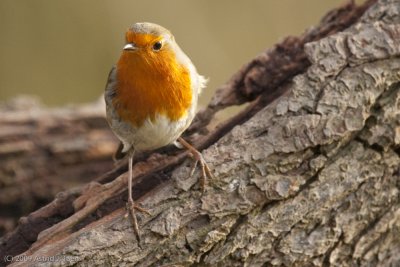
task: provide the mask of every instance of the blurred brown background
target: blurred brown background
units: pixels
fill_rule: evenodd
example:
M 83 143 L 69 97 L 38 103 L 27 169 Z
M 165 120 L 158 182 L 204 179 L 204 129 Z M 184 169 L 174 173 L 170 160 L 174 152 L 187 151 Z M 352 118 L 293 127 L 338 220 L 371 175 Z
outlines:
M 0 0 L 0 102 L 18 94 L 37 94 L 46 104 L 51 105 L 92 101 L 99 98 L 104 88 L 109 69 L 119 56 L 124 40 L 124 32 L 133 22 L 148 21 L 160 24 L 171 30 L 182 48 L 191 58 L 201 73 L 210 78 L 209 86 L 201 99 L 203 105 L 207 103 L 214 89 L 225 81 L 243 64 L 287 35 L 296 35 L 313 25 L 330 9 L 341 4 L 346 0 L 283 0 L 277 1 L 255 0 L 248 1 L 212 0 L 195 1 L 179 0 L 159 1 L 107 0 L 67 0 L 63 1 L 45 0 Z

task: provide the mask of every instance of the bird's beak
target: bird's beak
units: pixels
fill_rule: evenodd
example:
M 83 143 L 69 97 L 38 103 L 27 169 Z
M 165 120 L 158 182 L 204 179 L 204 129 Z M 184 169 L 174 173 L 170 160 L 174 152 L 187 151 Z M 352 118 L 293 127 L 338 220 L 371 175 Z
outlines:
M 133 51 L 138 49 L 138 47 L 133 43 L 130 43 L 126 44 L 123 48 L 123 50 L 128 51 Z

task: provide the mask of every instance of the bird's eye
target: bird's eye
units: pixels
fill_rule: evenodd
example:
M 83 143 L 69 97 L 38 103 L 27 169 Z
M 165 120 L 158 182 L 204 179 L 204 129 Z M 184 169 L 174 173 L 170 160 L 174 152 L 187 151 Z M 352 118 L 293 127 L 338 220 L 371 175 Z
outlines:
M 162 42 L 160 41 L 158 41 L 154 43 L 153 46 L 153 50 L 155 51 L 159 51 L 162 47 Z

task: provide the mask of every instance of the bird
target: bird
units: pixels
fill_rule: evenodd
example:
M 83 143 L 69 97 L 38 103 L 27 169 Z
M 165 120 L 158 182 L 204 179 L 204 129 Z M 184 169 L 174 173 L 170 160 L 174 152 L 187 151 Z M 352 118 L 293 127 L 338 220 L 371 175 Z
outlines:
M 151 215 L 148 211 L 135 203 L 132 196 L 133 158 L 136 152 L 153 150 L 172 144 L 185 147 L 195 160 L 190 174 L 192 176 L 199 162 L 201 168 L 200 187 L 204 193 L 206 178 L 212 178 L 212 173 L 202 155 L 198 150 L 183 139 L 181 135 L 190 125 L 196 113 L 198 97 L 202 90 L 206 87 L 207 79 L 198 73 L 196 68 L 188 56 L 180 48 L 171 32 L 162 26 L 148 22 L 138 22 L 129 27 L 125 34 L 125 42 L 119 59 L 116 64 L 112 67 L 108 77 L 104 95 L 106 106 L 106 118 L 111 129 L 121 142 L 123 147 L 122 152 L 128 154 L 128 192 L 127 209 L 132 218 L 134 230 L 140 242 L 139 228 L 135 212 L 135 210 Z

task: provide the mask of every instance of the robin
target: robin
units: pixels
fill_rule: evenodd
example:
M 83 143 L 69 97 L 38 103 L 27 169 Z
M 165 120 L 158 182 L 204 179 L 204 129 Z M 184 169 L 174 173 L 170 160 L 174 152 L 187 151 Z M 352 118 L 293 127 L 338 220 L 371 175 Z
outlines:
M 212 176 L 209 168 L 203 158 L 201 153 L 179 136 L 189 127 L 195 115 L 199 94 L 206 84 L 206 79 L 198 73 L 192 62 L 176 43 L 173 35 L 166 29 L 156 24 L 144 22 L 135 24 L 127 30 L 125 35 L 126 43 L 123 48 L 122 53 L 116 65 L 111 68 L 105 91 L 105 97 L 107 116 L 107 120 L 112 130 L 121 141 L 123 145 L 123 152 L 127 153 L 129 158 L 128 193 L 127 208 L 132 218 L 135 231 L 139 239 L 139 230 L 135 210 L 150 214 L 134 202 L 132 196 L 132 165 L 134 153 L 139 151 L 152 150 L 168 145 L 177 141 L 191 152 L 195 160 L 191 175 L 199 162 L 202 172 L 200 183 L 203 192 L 206 178 Z

